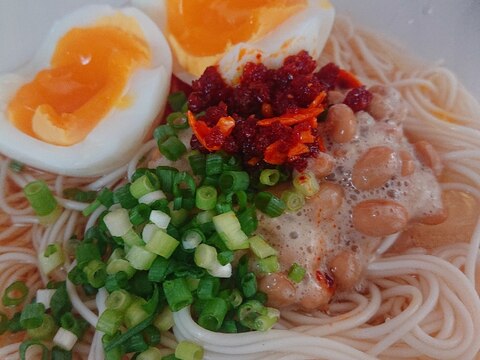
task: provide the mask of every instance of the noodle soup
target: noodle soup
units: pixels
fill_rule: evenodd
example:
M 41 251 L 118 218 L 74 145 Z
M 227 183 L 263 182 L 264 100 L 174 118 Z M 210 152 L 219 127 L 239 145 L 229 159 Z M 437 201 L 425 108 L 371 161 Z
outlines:
M 249 184 L 243 184 L 230 199 L 230 208 L 218 200 L 211 209 L 209 188 L 193 206 L 183 201 L 204 186 L 216 189 L 220 198 L 242 176 L 229 173 L 244 171 L 236 161 L 224 161 L 229 170 L 215 174 L 205 183 L 206 174 L 183 175 L 168 191 L 167 176 L 196 171 L 187 155 L 218 154 L 217 143 L 206 141 L 197 127 L 202 118 L 199 111 L 189 115 L 170 98 L 170 107 L 183 115 L 170 118 L 170 124 L 180 128 L 189 122 L 191 129 L 165 134 L 156 129 L 126 164 L 100 177 L 59 176 L 22 165 L 2 155 L 0 167 L 1 194 L 0 199 L 0 292 L 8 294 L 11 304 L 1 306 L 11 330 L 0 336 L 0 358 L 19 358 L 19 345 L 36 334 L 27 328 L 11 333 L 15 315 L 35 298 L 50 305 L 37 290 L 64 291 L 72 306 L 66 310 L 85 329 L 70 350 L 68 341 L 51 336 L 42 341 L 48 351 L 53 348 L 79 359 L 97 359 L 116 348 L 112 344 L 139 324 L 162 336 L 139 349 L 132 347 L 128 353 L 163 358 L 175 353 L 178 358 L 235 359 L 347 359 L 475 359 L 480 347 L 475 335 L 480 329 L 480 302 L 476 288 L 479 238 L 478 229 L 478 115 L 480 107 L 446 68 L 421 65 L 384 39 L 354 25 L 347 19 L 338 16 L 315 71 L 332 62 L 357 77 L 373 97 L 362 110 L 344 103 L 350 90 L 329 89 L 322 97 L 317 130 L 304 134 L 323 139 L 324 150 L 308 150 L 315 155 L 290 164 L 290 180 L 270 188 L 277 173 L 269 171 L 257 189 L 249 187 L 263 170 L 276 170 L 285 164 L 264 161 L 285 161 L 265 150 L 258 169 L 249 170 Z M 35 180 L 42 180 L 53 195 L 58 214 L 51 220 L 34 213 L 23 191 Z M 291 181 L 304 175 L 308 180 L 303 197 L 297 197 L 288 212 L 263 207 L 273 198 L 288 202 L 281 194 L 296 189 Z M 206 317 L 205 281 L 221 285 L 213 297 L 229 303 L 225 318 L 218 321 L 218 306 Z M 129 297 L 131 309 L 115 329 L 117 319 L 105 320 L 115 292 L 124 300 Z M 277 114 L 284 101 L 270 107 L 260 106 L 257 122 L 295 113 L 286 111 Z M 215 122 L 207 124 L 211 131 L 221 121 L 223 132 L 234 118 L 236 127 L 242 121 L 227 110 L 216 114 Z M 242 224 L 242 209 L 255 205 L 259 228 L 249 232 L 254 215 Z M 61 249 L 64 258 L 46 274 L 44 260 L 47 248 L 51 257 Z M 175 270 L 166 275 L 151 274 L 164 260 L 175 259 Z M 319 108 L 317 94 L 298 108 L 305 109 Z M 209 264 L 196 249 L 216 250 Z M 36 358 L 44 348 L 31 346 L 28 350 L 29 357 Z M 259 315 L 251 322 L 233 307 Z M 28 291 L 10 288 L 16 280 L 24 283 Z M 55 304 L 41 313 L 54 317 Z M 255 191 L 255 200 L 243 194 Z M 105 269 L 105 279 L 101 280 L 99 269 Z M 171 92 L 180 84 L 174 79 Z M 175 151 L 184 152 L 175 160 Z M 181 90 L 191 90 L 182 83 Z

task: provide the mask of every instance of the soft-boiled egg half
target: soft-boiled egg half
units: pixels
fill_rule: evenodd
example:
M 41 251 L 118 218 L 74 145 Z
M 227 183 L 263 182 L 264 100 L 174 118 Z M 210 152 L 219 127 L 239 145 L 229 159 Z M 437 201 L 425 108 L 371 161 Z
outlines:
M 220 72 L 227 81 L 235 83 L 238 79 L 245 62 L 262 62 L 269 67 L 279 67 L 287 56 L 295 54 L 302 50 L 307 50 L 313 58 L 318 58 L 327 40 L 334 21 L 334 9 L 328 0 L 191 0 L 187 1 L 169 0 L 132 0 L 132 4 L 144 10 L 162 29 L 170 44 L 174 57 L 173 73 L 187 84 L 200 76 L 207 66 L 218 64 Z
M 55 23 L 45 41 L 28 65 L 11 74 L 0 75 L 0 153 L 39 169 L 61 174 L 79 176 L 91 176 L 104 174 L 127 162 L 139 148 L 157 116 L 164 108 L 169 89 L 172 61 L 169 45 L 160 30 L 151 19 L 136 8 L 117 9 L 107 6 L 92 5 L 82 8 L 68 15 Z

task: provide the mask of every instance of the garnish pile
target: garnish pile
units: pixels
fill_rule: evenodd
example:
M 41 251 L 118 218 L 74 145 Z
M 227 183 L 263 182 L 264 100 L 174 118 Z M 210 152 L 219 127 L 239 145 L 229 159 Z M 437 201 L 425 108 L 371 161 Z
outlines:
M 215 67 L 208 68 L 199 80 L 195 81 L 188 98 L 182 93 L 172 93 L 168 100 L 172 112 L 153 134 L 162 155 L 170 161 L 188 161 L 190 169 L 183 172 L 174 167 L 138 168 L 127 183 L 113 190 L 105 188 L 97 193 L 80 189 L 66 189 L 64 196 L 88 204 L 83 211 L 83 216 L 96 216 L 97 222 L 86 231 L 82 240 L 71 239 L 71 249 L 64 249 L 61 243 L 49 244 L 39 256 L 40 269 L 46 277 L 64 266 L 66 257 L 76 261 L 76 265 L 68 274 L 68 279 L 88 299 L 93 301 L 100 288 L 108 293 L 104 311 L 100 311 L 96 329 L 104 334 L 102 341 L 107 359 L 120 359 L 129 353 L 139 360 L 162 359 L 158 344 L 162 333 L 173 327 L 173 313 L 189 306 L 198 325 L 213 331 L 232 333 L 254 330 L 265 331 L 271 328 L 279 318 L 279 310 L 266 306 L 266 295 L 257 289 L 257 276 L 279 272 L 280 268 L 276 250 L 261 235 L 256 235 L 258 210 L 271 217 L 279 216 L 285 211 L 298 211 L 308 197 L 312 196 L 320 189 L 315 176 L 309 171 L 292 176 L 291 169 L 305 170 L 307 159 L 324 150 L 325 117 L 328 107 L 327 92 L 339 88 L 347 94 L 343 102 L 356 111 L 366 109 L 372 97 L 354 76 L 330 63 L 315 72 L 316 63 L 305 51 L 286 59 L 278 70 L 267 69 L 263 64 L 247 64 L 238 85 L 233 87 L 226 84 Z M 24 283 L 16 282 L 9 287 L 3 297 L 3 304 L 17 313 L 12 317 L 0 313 L 0 333 L 26 331 L 28 338 L 20 347 L 20 358 L 24 360 L 29 346 L 41 347 L 42 358 L 71 359 L 74 345 L 84 336 L 88 325 L 73 309 L 65 282 L 53 282 L 38 291 L 33 302 L 23 306 L 29 292 Z M 24 188 L 25 195 L 43 225 L 53 224 L 63 211 L 45 182 L 36 180 Z M 182 340 L 174 354 L 163 359 L 201 359 L 204 351 L 200 345 Z M 303 280 L 306 270 L 294 262 L 287 273 L 290 280 L 298 284 Z M 286 180 L 292 180 L 291 186 L 278 197 L 267 189 Z M 190 126 L 193 131 L 190 153 L 178 134 Z
M 325 129 L 324 119 L 328 110 L 327 92 L 336 89 L 351 89 L 346 95 L 344 102 L 355 111 L 364 110 L 371 101 L 371 95 L 353 75 L 332 63 L 326 65 L 316 71 L 317 63 L 303 50 L 297 55 L 286 58 L 282 67 L 278 69 L 268 69 L 262 64 L 248 63 L 244 68 L 238 85 L 232 87 L 226 84 L 215 66 L 207 68 L 202 76 L 192 84 L 192 91 L 188 98 L 189 112 L 189 123 L 194 133 L 191 143 L 192 148 L 204 151 L 214 151 L 223 150 L 228 153 L 238 155 L 246 166 L 263 168 L 275 165 L 285 165 L 300 171 L 305 169 L 307 159 L 325 150 L 323 136 Z

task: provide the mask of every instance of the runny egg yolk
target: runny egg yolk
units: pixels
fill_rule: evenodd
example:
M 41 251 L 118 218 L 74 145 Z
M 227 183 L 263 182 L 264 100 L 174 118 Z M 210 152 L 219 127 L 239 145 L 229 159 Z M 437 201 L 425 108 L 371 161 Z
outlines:
M 307 0 L 203 0 L 189 1 L 167 0 L 167 37 L 181 65 L 193 74 L 200 75 L 208 63 L 214 63 L 215 55 L 221 55 L 233 45 L 243 42 L 253 42 L 273 30 L 290 17 L 307 7 Z
M 127 83 L 134 70 L 150 63 L 150 48 L 143 38 L 138 34 L 107 23 L 87 28 L 74 28 L 67 32 L 58 42 L 51 60 L 51 67 L 38 72 L 32 81 L 22 86 L 8 105 L 8 115 L 11 122 L 24 133 L 51 144 L 68 146 L 81 142 L 112 108 L 118 105 L 125 106 L 122 96 Z

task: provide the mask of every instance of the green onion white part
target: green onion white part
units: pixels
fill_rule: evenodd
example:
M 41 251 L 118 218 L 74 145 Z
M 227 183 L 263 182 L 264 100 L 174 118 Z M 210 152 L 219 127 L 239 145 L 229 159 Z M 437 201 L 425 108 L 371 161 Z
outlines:
M 109 212 L 109 213 L 104 216 L 103 220 L 108 229 L 112 236 L 120 237 L 126 234 L 132 227 L 129 217 L 128 210 L 120 208 Z
M 166 196 L 163 191 L 159 190 L 157 190 L 152 192 L 151 192 L 143 196 L 138 199 L 139 203 L 147 204 L 148 205 L 158 200 L 161 200 L 166 198 Z
M 76 335 L 73 333 L 61 327 L 60 327 L 55 335 L 53 339 L 53 343 L 63 349 L 69 351 L 71 351 L 73 347 L 76 343 L 78 339 Z

